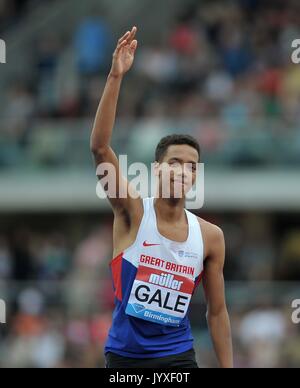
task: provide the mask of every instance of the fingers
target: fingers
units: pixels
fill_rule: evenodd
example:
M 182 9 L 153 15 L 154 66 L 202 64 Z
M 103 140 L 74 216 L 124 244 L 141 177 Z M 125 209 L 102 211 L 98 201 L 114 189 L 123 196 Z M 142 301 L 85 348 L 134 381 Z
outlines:
M 119 53 L 121 49 L 127 45 L 127 41 L 126 39 L 124 40 L 118 44 L 117 49 L 116 47 L 115 54 L 117 55 Z
M 128 31 L 118 40 L 118 44 L 123 43 L 121 42 L 125 39 L 127 39 L 127 38 L 130 34 L 132 32 Z
M 135 36 L 137 31 L 137 28 L 134 26 L 131 31 L 127 31 L 120 39 L 119 38 L 118 45 L 122 44 L 124 40 L 126 40 L 128 44 L 132 44 L 131 43 Z
M 115 54 L 118 54 L 123 47 L 127 45 L 130 45 L 131 49 L 134 50 L 136 49 L 137 43 L 137 42 L 135 43 L 133 47 L 132 46 L 133 40 L 137 32 L 137 27 L 134 26 L 131 31 L 127 31 L 118 41 L 118 44 L 116 49 Z
M 137 40 L 133 40 L 130 46 L 130 48 L 132 52 L 136 51 L 138 44 Z
M 129 37 L 127 39 L 127 43 L 130 44 L 131 44 L 137 32 L 137 28 L 138 27 L 134 26 L 131 31 Z

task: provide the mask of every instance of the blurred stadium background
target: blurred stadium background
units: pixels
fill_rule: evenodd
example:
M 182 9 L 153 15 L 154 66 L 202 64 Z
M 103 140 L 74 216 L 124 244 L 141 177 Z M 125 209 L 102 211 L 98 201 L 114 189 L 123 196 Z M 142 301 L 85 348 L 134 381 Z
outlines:
M 199 215 L 220 225 L 224 230 L 227 242 L 226 278 L 228 303 L 231 316 L 237 367 L 300 367 L 300 327 L 291 323 L 291 301 L 300 296 L 300 67 L 291 63 L 291 42 L 300 36 L 300 4 L 298 0 L 270 1 L 249 0 L 215 1 L 185 0 L 84 0 L 0 0 L 0 36 L 7 44 L 7 64 L 0 67 L 0 296 L 8 304 L 8 324 L 0 326 L 0 367 L 95 367 L 104 365 L 102 350 L 111 319 L 113 300 L 108 267 L 112 254 L 111 228 L 112 216 L 108 203 L 96 197 L 96 179 L 89 149 L 89 138 L 92 122 L 110 65 L 112 51 L 119 35 L 135 24 L 139 29 L 139 48 L 134 68 L 124 80 L 114 138 L 114 147 L 119 154 L 129 154 L 130 160 L 152 162 L 155 144 L 166 134 L 176 132 L 190 133 L 200 140 L 206 165 L 206 202 Z M 205 307 L 202 291 L 198 291 L 191 316 L 194 329 L 198 359 L 201 367 L 217 366 L 205 322 Z

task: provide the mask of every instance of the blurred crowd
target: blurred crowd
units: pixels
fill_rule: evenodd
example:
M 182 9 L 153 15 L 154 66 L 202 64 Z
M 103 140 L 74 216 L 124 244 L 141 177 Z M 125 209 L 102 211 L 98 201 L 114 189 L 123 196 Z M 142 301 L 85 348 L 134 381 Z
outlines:
M 104 367 L 103 347 L 110 324 L 114 299 L 108 264 L 112 258 L 112 220 L 110 216 L 102 216 L 102 222 L 97 221 L 97 216 L 92 216 L 90 221 L 84 216 L 79 217 L 74 216 L 65 221 L 62 216 L 57 222 L 50 218 L 47 222 L 43 219 L 43 228 L 39 228 L 39 222 L 28 221 L 27 227 L 0 234 L 0 295 L 8 302 L 8 324 L 0 327 L 0 366 L 33 367 Z M 292 324 L 290 304 L 300 290 L 297 284 L 300 274 L 300 259 L 299 244 L 300 230 L 295 217 L 295 228 L 283 225 L 288 216 L 280 216 L 274 221 L 267 215 L 246 215 L 203 216 L 207 219 L 216 223 L 224 228 L 227 245 L 227 261 L 225 273 L 230 314 L 232 319 L 237 367 L 259 367 L 300 366 L 300 327 Z M 205 321 L 205 305 L 201 291 L 198 291 L 191 314 L 191 320 L 194 330 L 199 361 L 202 366 L 212 367 L 216 364 Z
M 226 8 L 223 1 L 195 2 L 178 15 L 177 19 L 155 38 L 153 43 L 143 43 L 142 24 L 139 33 L 140 44 L 134 67 L 128 76 L 120 101 L 118 113 L 120 121 L 130 120 L 141 123 L 127 135 L 128 147 L 135 147 L 136 136 L 150 138 L 149 129 L 155 127 L 161 132 L 172 132 L 175 128 L 168 128 L 163 121 L 168 119 L 188 121 L 195 118 L 197 124 L 188 129 L 202 142 L 207 152 L 217 152 L 221 147 L 223 160 L 229 155 L 235 162 L 248 165 L 275 162 L 270 153 L 291 164 L 300 163 L 299 105 L 300 101 L 300 67 L 291 63 L 292 41 L 300 36 L 300 3 L 294 0 L 278 1 L 236 0 L 227 2 Z M 31 48 L 33 61 L 31 75 L 25 79 L 19 79 L 9 87 L 1 133 L 23 145 L 27 142 L 36 119 L 68 119 L 94 116 L 110 65 L 115 42 L 115 34 L 105 20 L 95 14 L 82 20 L 69 38 L 55 31 L 39 36 Z
M 110 281 L 108 263 L 111 256 L 111 228 L 104 222 L 85 234 L 82 239 L 78 241 L 78 231 L 72 233 L 72 229 L 67 231 L 52 229 L 43 233 L 28 227 L 13 232 L 8 237 L 0 236 L 0 295 L 7 302 L 8 308 L 7 326 L 0 326 L 0 367 L 10 366 L 17 367 L 103 367 L 103 346 L 111 320 L 114 298 Z
M 116 152 L 127 153 L 136 160 L 150 160 L 158 140 L 170 132 L 189 132 L 199 139 L 207 161 L 222 166 L 224 162 L 242 166 L 282 163 L 300 164 L 300 67 L 291 64 L 291 42 L 300 36 L 300 4 L 298 0 L 273 1 L 243 0 L 221 1 L 204 1 L 194 0 L 164 31 L 140 44 L 134 66 L 122 90 L 118 111 L 120 130 Z M 0 297 L 8 302 L 8 325 L 0 325 L 0 367 L 104 367 L 103 346 L 111 321 L 113 294 L 108 265 L 112 255 L 112 219 L 103 215 L 49 217 L 45 215 L 0 218 Z M 5 93 L 5 105 L 1 107 L 0 148 L 0 168 L 16 163 L 18 167 L 25 165 L 24 152 L 57 168 L 65 166 L 68 155 L 79 159 L 85 153 L 89 159 L 88 141 L 90 128 L 84 120 L 94 116 L 109 69 L 116 38 L 111 26 L 97 13 L 81 21 L 70 36 L 60 33 L 59 27 L 37 37 L 30 48 L 32 70 L 26 72 L 27 76 L 14 79 Z M 300 367 L 300 327 L 291 323 L 290 301 L 300 297 L 299 283 L 300 273 L 300 235 L 299 214 L 243 214 L 203 215 L 224 229 L 227 245 L 227 261 L 225 275 L 228 285 L 228 298 L 234 338 L 236 367 Z M 199 364 L 204 367 L 217 366 L 205 322 L 205 305 L 200 291 L 196 297 L 191 315 Z M 30 1 L 0 0 L 0 32 L 15 26 Z M 79 129 L 82 134 L 76 147 L 73 143 Z M 143 37 L 143 27 L 138 25 L 141 41 Z M 35 151 L 32 145 L 36 135 Z
M 27 7 L 29 2 L 33 2 L 36 0 L 0 0 L 0 33 L 15 25 L 20 19 L 23 15 Z

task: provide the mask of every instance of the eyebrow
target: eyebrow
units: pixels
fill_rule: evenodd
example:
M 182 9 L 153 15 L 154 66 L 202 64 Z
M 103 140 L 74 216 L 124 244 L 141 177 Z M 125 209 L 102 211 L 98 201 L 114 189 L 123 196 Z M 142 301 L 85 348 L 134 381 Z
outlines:
M 173 157 L 168 160 L 169 162 L 174 161 L 182 162 L 183 160 L 177 157 Z M 197 165 L 197 162 L 193 161 L 189 161 L 189 162 L 184 163 L 187 164 Z

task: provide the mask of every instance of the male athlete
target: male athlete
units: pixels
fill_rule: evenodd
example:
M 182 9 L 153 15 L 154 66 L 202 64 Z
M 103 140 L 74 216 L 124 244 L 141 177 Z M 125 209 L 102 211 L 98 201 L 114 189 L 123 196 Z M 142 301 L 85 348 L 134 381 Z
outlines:
M 188 314 L 191 298 L 202 278 L 208 306 L 207 319 L 218 361 L 222 368 L 233 368 L 233 356 L 230 323 L 225 300 L 223 269 L 225 257 L 225 246 L 223 233 L 218 227 L 203 220 L 185 209 L 185 194 L 189 192 L 196 180 L 196 167 L 200 159 L 200 147 L 196 140 L 189 136 L 181 135 L 170 136 L 161 140 L 156 151 L 156 173 L 159 178 L 158 196 L 144 199 L 134 193 L 133 186 L 121 174 L 118 159 L 110 146 L 121 84 L 124 76 L 132 66 L 137 46 L 136 33 L 138 28 L 134 27 L 119 39 L 114 55 L 112 65 L 97 113 L 91 137 L 91 149 L 97 166 L 105 162 L 113 165 L 117 173 L 116 186 L 117 196 L 106 190 L 114 213 L 113 239 L 114 243 L 114 259 L 111 264 L 116 306 L 113 316 L 113 321 L 105 348 L 106 368 L 197 368 L 192 334 Z M 162 195 L 163 187 L 163 177 L 167 174 L 170 169 L 170 195 L 168 199 Z M 181 198 L 174 194 L 183 191 Z M 128 196 L 120 195 L 125 190 Z

